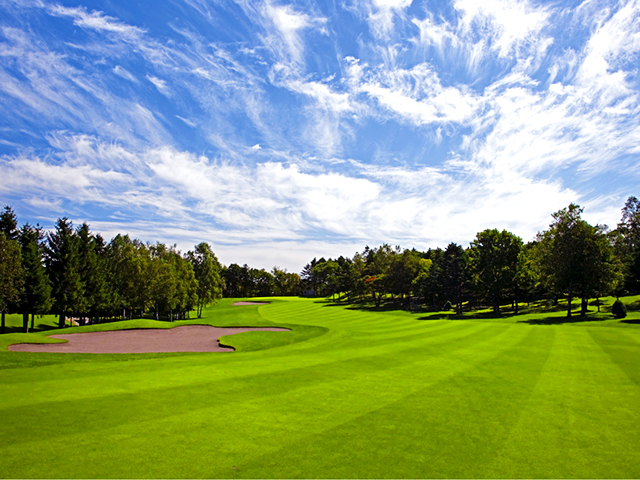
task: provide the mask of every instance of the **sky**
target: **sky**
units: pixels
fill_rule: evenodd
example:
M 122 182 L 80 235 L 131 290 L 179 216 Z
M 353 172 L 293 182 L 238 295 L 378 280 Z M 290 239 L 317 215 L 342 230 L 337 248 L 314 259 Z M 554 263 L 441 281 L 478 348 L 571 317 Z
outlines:
M 150 242 L 176 243 L 183 252 L 205 240 L 224 264 L 236 263 L 269 269 L 276 265 L 298 273 L 313 257 L 347 255 L 384 243 L 423 250 L 455 242 L 466 246 L 485 228 L 507 229 L 529 242 L 552 221 L 551 214 L 575 202 L 584 208 L 583 219 L 615 228 L 628 195 L 640 196 L 640 1 L 416 0 L 259 1 L 191 0 L 112 0 L 96 1 L 0 0 L 0 204 L 12 206 L 20 221 L 50 228 L 63 216 L 78 225 L 85 221 L 108 240 L 119 232 Z

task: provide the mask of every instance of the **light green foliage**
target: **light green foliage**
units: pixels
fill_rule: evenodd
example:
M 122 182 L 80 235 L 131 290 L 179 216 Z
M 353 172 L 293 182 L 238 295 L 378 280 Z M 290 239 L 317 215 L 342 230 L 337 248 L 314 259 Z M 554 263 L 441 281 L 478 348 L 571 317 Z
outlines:
M 223 343 L 238 347 L 236 353 L 116 355 L 85 355 L 0 353 L 0 437 L 3 441 L 0 470 L 5 477 L 102 478 L 638 478 L 640 474 L 640 328 L 603 313 L 600 321 L 535 326 L 533 320 L 566 321 L 561 312 L 494 319 L 433 319 L 423 313 L 359 311 L 306 299 L 282 298 L 264 306 L 232 307 L 228 298 L 205 310 L 201 322 L 222 325 L 276 325 L 293 327 L 293 332 L 253 332 L 223 338 Z M 111 326 L 137 328 L 159 324 L 149 320 L 70 329 L 69 333 Z M 640 320 L 640 313 L 632 311 L 627 321 Z
M 202 315 L 202 311 L 204 307 L 216 301 L 221 298 L 223 283 L 220 274 L 221 266 L 217 258 L 207 243 L 203 242 L 196 246 L 194 251 L 189 251 L 187 257 L 193 268 L 195 278 L 197 282 L 196 295 L 197 293 L 197 315 L 199 319 Z

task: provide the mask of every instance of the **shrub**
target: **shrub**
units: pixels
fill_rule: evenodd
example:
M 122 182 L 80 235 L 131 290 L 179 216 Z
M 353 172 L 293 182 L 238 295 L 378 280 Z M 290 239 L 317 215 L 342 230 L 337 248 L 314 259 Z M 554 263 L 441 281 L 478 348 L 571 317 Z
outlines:
M 613 303 L 611 310 L 612 314 L 617 318 L 622 318 L 626 317 L 627 313 L 627 310 L 624 304 L 618 299 Z

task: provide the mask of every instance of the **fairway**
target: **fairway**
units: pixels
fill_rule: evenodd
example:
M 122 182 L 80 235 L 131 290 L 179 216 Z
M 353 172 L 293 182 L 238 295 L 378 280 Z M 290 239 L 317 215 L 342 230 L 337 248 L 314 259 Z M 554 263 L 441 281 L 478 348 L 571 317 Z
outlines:
M 496 320 L 457 320 L 401 311 L 363 311 L 312 299 L 272 298 L 269 305 L 231 306 L 234 300 L 226 299 L 205 311 L 202 321 L 162 323 L 163 327 L 199 323 L 221 326 L 287 327 L 291 332 L 249 332 L 221 338 L 220 342 L 237 348 L 234 353 L 79 354 L 0 352 L 1 477 L 7 478 L 51 477 L 56 478 L 220 477 L 225 478 L 476 478 L 640 478 L 640 327 L 632 314 L 625 322 L 617 320 L 538 325 L 524 317 Z M 138 328 L 158 325 L 145 320 L 64 330 L 68 333 L 126 326 Z M 11 333 L 1 340 L 28 337 Z M 42 338 L 45 332 L 28 335 Z

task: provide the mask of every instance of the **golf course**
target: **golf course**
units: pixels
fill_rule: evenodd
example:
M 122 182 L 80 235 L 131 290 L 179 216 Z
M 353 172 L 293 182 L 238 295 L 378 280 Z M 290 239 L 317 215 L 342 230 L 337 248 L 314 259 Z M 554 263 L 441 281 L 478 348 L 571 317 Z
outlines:
M 115 329 L 168 328 L 192 324 L 226 327 L 282 327 L 291 331 L 254 331 L 221 337 L 219 343 L 236 348 L 234 352 L 116 354 L 33 353 L 8 351 L 8 345 L 23 342 L 63 342 L 46 336 L 61 331 L 43 329 L 32 334 L 10 333 L 0 338 L 0 406 L 1 476 L 5 478 L 419 478 L 640 478 L 640 313 L 632 310 L 623 321 L 605 312 L 567 321 L 562 310 L 557 313 L 460 317 L 452 314 L 354 307 L 318 299 L 281 297 L 265 299 L 270 304 L 234 306 L 235 299 L 224 299 L 204 310 L 202 319 L 173 322 L 138 320 L 64 329 L 64 334 Z M 8 316 L 9 326 L 21 324 L 18 316 Z

